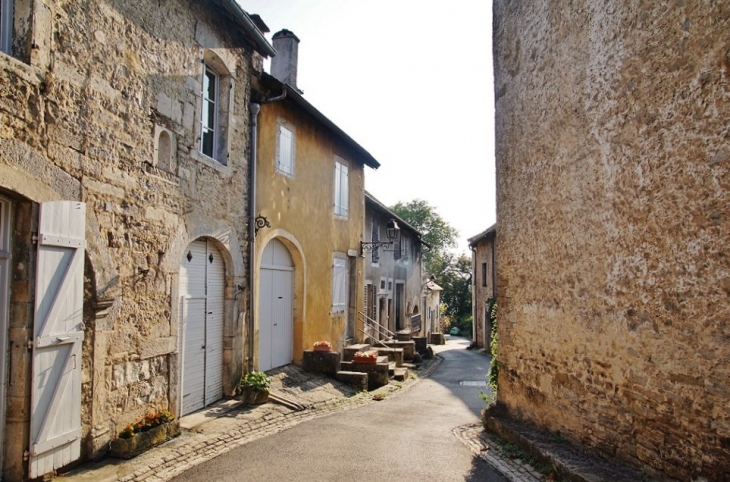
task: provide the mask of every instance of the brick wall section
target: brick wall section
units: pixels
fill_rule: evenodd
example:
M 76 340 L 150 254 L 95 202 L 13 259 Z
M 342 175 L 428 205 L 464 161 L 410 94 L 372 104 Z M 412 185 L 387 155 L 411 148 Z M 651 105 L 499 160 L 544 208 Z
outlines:
M 199 236 L 217 237 L 227 263 L 226 320 L 235 320 L 247 297 L 235 297 L 235 286 L 246 282 L 243 259 L 246 252 L 250 75 L 262 69 L 262 59 L 240 35 L 240 30 L 219 7 L 187 0 L 102 2 L 76 1 L 32 3 L 34 51 L 18 51 L 15 59 L 0 53 L 0 188 L 11 198 L 40 202 L 57 199 L 81 200 L 87 203 L 87 277 L 95 286 L 87 287 L 86 307 L 104 300 L 104 315 L 86 313 L 87 339 L 83 349 L 84 457 L 97 455 L 124 425 L 155 408 L 176 408 L 177 362 L 177 274 L 185 245 Z M 226 166 L 197 154 L 200 85 L 205 52 L 216 51 L 231 70 L 234 89 L 232 122 L 228 127 L 230 147 Z M 227 392 L 241 370 L 242 324 L 228 323 L 225 333 Z M 162 127 L 172 133 L 176 147 L 173 168 L 167 171 L 156 168 L 154 133 Z M 10 426 L 6 441 L 6 466 L 22 463 L 12 440 L 23 453 L 18 437 L 13 439 Z M 9 406 L 8 420 L 26 416 L 22 403 Z M 20 394 L 27 402 L 29 378 L 23 378 Z M 16 338 L 25 348 L 27 325 Z M 17 467 L 7 476 L 20 478 Z M 11 327 L 21 318 L 11 317 Z
M 701 475 L 711 480 L 724 480 L 730 470 L 730 261 L 730 125 L 727 114 L 730 110 L 730 5 L 726 2 L 636 2 L 613 0 L 604 2 L 494 1 L 494 32 L 498 198 L 498 290 L 501 363 L 499 398 L 513 414 L 650 471 L 684 480 Z

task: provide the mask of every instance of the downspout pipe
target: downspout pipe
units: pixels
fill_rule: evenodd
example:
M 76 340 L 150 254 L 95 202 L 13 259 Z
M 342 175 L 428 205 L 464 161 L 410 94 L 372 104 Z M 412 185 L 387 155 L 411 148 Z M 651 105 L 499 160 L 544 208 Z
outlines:
M 255 264 L 256 246 L 255 239 L 256 235 L 257 197 L 257 177 L 258 117 L 262 104 L 283 100 L 288 95 L 285 89 L 282 94 L 276 97 L 264 100 L 260 103 L 249 103 L 250 115 L 250 170 L 249 201 L 249 230 L 248 234 L 249 256 L 249 296 L 248 351 L 248 371 L 253 371 L 254 352 L 255 302 L 257 293 L 255 282 Z
M 249 231 L 248 235 L 249 255 L 249 312 L 248 335 L 248 361 L 247 365 L 249 373 L 253 370 L 254 338 L 254 305 L 256 292 L 254 267 L 255 263 L 256 209 L 256 199 L 257 147 L 258 117 L 261 106 L 257 103 L 252 103 L 249 105 L 250 111 L 250 141 L 251 145 L 250 156 L 249 217 Z

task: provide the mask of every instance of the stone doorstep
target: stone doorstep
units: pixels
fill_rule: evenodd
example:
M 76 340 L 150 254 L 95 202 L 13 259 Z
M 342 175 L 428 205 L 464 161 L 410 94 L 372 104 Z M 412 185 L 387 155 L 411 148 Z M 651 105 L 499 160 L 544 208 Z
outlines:
M 491 405 L 485 412 L 483 421 L 484 427 L 488 432 L 496 434 L 516 445 L 539 461 L 552 467 L 557 473 L 560 478 L 574 482 L 643 481 L 650 480 L 647 474 L 583 449 L 567 441 L 557 440 L 554 434 L 537 428 L 530 423 L 517 420 L 510 416 L 502 403 L 498 402 Z
M 336 375 L 337 380 L 352 386 L 360 391 L 367 390 L 368 384 L 368 374 L 365 372 L 360 372 L 341 370 Z
M 388 356 L 389 360 L 395 362 L 398 367 L 403 365 L 404 356 L 404 352 L 402 348 L 386 348 L 378 347 L 377 350 L 379 355 L 383 355 Z
M 394 369 L 394 373 L 393 376 L 394 380 L 402 382 L 407 380 L 408 378 L 408 369 L 406 368 L 401 368 L 399 367 Z
M 343 353 L 343 361 L 352 361 L 356 352 L 360 351 L 367 352 L 371 350 L 371 346 L 368 344 L 354 344 L 356 345 L 351 345 L 344 348 Z

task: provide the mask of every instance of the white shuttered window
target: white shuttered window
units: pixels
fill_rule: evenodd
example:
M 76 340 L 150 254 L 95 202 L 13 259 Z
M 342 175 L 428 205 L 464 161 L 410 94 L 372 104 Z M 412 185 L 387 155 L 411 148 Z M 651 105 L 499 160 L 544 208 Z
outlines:
M 276 170 L 289 176 L 294 176 L 295 144 L 295 136 L 293 126 L 280 124 L 278 125 L 277 136 L 277 149 Z
M 335 177 L 334 181 L 335 185 L 335 197 L 334 202 L 335 210 L 335 214 L 340 216 L 347 217 L 349 213 L 349 176 L 348 167 L 339 162 L 335 162 Z
M 347 271 L 346 266 L 347 260 L 342 258 L 335 257 L 333 265 L 333 313 L 345 312 L 347 303 Z

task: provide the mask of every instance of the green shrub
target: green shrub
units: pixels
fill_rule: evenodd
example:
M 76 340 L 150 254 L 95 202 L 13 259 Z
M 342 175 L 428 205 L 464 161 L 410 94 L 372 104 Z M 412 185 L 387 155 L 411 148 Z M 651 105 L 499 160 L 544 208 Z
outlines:
M 270 387 L 271 379 L 263 372 L 252 371 L 243 376 L 240 382 L 241 389 L 250 389 L 254 391 L 269 391 Z
M 491 338 L 490 349 L 492 356 L 492 358 L 488 375 L 489 380 L 489 384 L 496 395 L 498 380 L 499 369 L 498 354 L 498 331 L 497 308 L 496 298 L 490 298 L 488 301 L 489 311 L 489 315 L 491 322 L 492 329 L 491 330 Z

